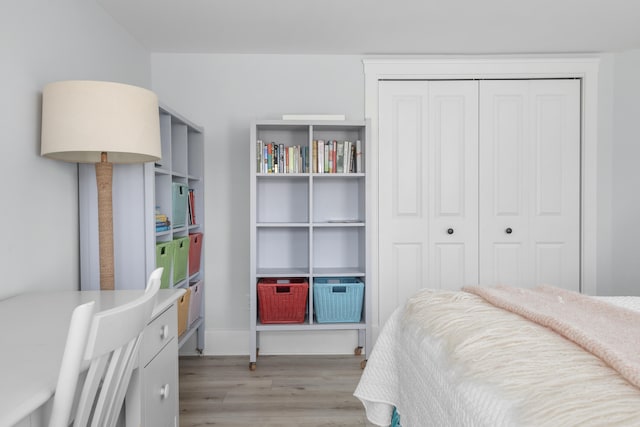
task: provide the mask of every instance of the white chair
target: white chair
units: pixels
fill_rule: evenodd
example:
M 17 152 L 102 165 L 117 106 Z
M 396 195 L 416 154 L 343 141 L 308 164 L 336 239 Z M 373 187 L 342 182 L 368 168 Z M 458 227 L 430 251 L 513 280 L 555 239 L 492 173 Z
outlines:
M 133 370 L 138 359 L 138 351 L 144 329 L 151 317 L 160 283 L 163 269 L 158 267 L 151 275 L 144 294 L 132 302 L 94 314 L 94 301 L 76 307 L 72 315 L 48 427 L 88 426 L 103 427 L 114 426 L 118 419 Z M 84 376 L 84 366 L 89 366 Z M 77 408 L 74 415 L 73 406 Z

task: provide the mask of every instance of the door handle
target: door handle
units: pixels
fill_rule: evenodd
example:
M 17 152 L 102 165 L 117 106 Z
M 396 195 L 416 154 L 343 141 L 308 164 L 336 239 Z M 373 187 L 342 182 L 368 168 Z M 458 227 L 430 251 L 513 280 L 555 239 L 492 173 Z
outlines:
M 450 235 L 454 233 L 454 229 L 452 228 L 448 228 L 447 231 L 448 234 Z
M 507 234 L 511 234 L 513 230 L 511 229 L 513 228 L 508 227 L 508 229 L 507 227 L 505 231 L 506 233 Z

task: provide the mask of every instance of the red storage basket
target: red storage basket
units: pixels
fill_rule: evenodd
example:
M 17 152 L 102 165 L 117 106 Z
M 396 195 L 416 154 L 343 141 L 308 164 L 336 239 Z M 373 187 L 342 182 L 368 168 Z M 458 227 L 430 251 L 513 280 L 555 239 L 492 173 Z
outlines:
M 202 242 L 202 233 L 192 233 L 188 235 L 190 239 L 189 252 L 189 270 L 188 275 L 191 276 L 198 272 L 200 269 L 201 252 Z
M 265 279 L 259 279 L 257 286 L 259 315 L 261 323 L 303 323 L 305 319 L 307 298 L 309 286 L 307 281 L 302 278 L 278 279 Z

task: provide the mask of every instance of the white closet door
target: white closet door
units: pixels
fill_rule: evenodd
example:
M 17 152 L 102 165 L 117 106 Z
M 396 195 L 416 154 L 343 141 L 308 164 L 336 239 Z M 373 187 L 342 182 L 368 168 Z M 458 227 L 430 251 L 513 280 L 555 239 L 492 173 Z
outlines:
M 579 291 L 579 279 L 580 111 L 580 82 L 576 80 L 524 80 L 520 81 L 481 81 L 480 86 L 480 200 L 479 204 L 480 244 L 480 285 L 503 284 L 528 287 L 543 283 Z
M 477 82 L 469 81 L 462 82 L 388 81 L 380 82 L 379 173 L 379 320 L 381 326 L 394 309 L 422 287 L 457 289 L 464 284 L 476 283 L 478 278 L 477 233 Z
M 428 133 L 428 151 L 427 166 L 429 242 L 428 247 L 428 281 L 426 285 L 432 288 L 458 290 L 463 286 L 474 284 L 478 282 L 478 120 L 478 83 L 474 81 L 430 81 L 429 110 L 427 119 Z

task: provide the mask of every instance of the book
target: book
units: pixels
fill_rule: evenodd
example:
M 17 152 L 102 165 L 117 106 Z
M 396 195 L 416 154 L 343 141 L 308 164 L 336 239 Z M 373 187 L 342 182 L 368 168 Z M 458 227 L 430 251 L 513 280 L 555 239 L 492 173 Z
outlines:
M 310 172 L 309 161 L 310 163 L 309 154 L 309 146 L 305 146 L 302 148 L 304 157 L 303 166 L 303 171 L 304 173 L 308 173 Z
M 344 163 L 344 141 L 337 141 L 336 148 L 336 172 L 339 173 L 343 173 L 345 172 Z
M 317 149 L 317 173 L 324 173 L 324 152 L 325 154 L 324 140 L 318 140 Z
M 285 145 L 281 143 L 279 146 L 279 153 L 280 157 L 279 164 L 279 172 L 284 173 L 288 172 L 287 171 L 286 166 L 286 159 L 285 161 L 286 155 L 286 150 Z
M 279 157 L 280 159 L 279 152 L 280 148 L 279 145 L 274 143 L 273 152 L 273 173 L 279 173 Z
M 307 151 L 307 147 L 301 147 L 301 162 L 302 166 L 301 171 L 302 173 L 306 173 Z
M 344 172 L 346 173 L 350 173 L 351 171 L 351 144 L 353 144 L 349 141 L 345 141 L 344 144 Z
M 294 163 L 294 146 L 293 148 L 292 146 L 288 148 L 288 166 L 290 174 L 295 172 Z
M 317 167 L 318 149 L 318 142 L 317 140 L 313 140 L 312 145 L 312 168 L 311 172 L 313 173 L 317 173 L 318 171 Z
M 269 144 L 263 144 L 263 164 L 262 173 L 267 173 L 268 171 L 268 149 L 267 145 Z
M 350 172 L 355 174 L 356 170 L 356 148 L 355 144 L 351 143 L 350 150 Z
M 263 144 L 262 140 L 257 140 L 256 147 L 256 172 L 258 173 L 262 172 L 262 168 L 263 160 L 262 162 L 263 150 Z
M 193 225 L 197 224 L 196 220 L 195 211 L 195 197 L 194 190 L 189 188 L 188 193 L 188 213 L 189 225 Z
M 363 171 L 362 156 L 362 145 L 360 140 L 357 140 L 356 143 L 355 161 L 356 165 L 356 172 L 358 173 L 362 173 Z

